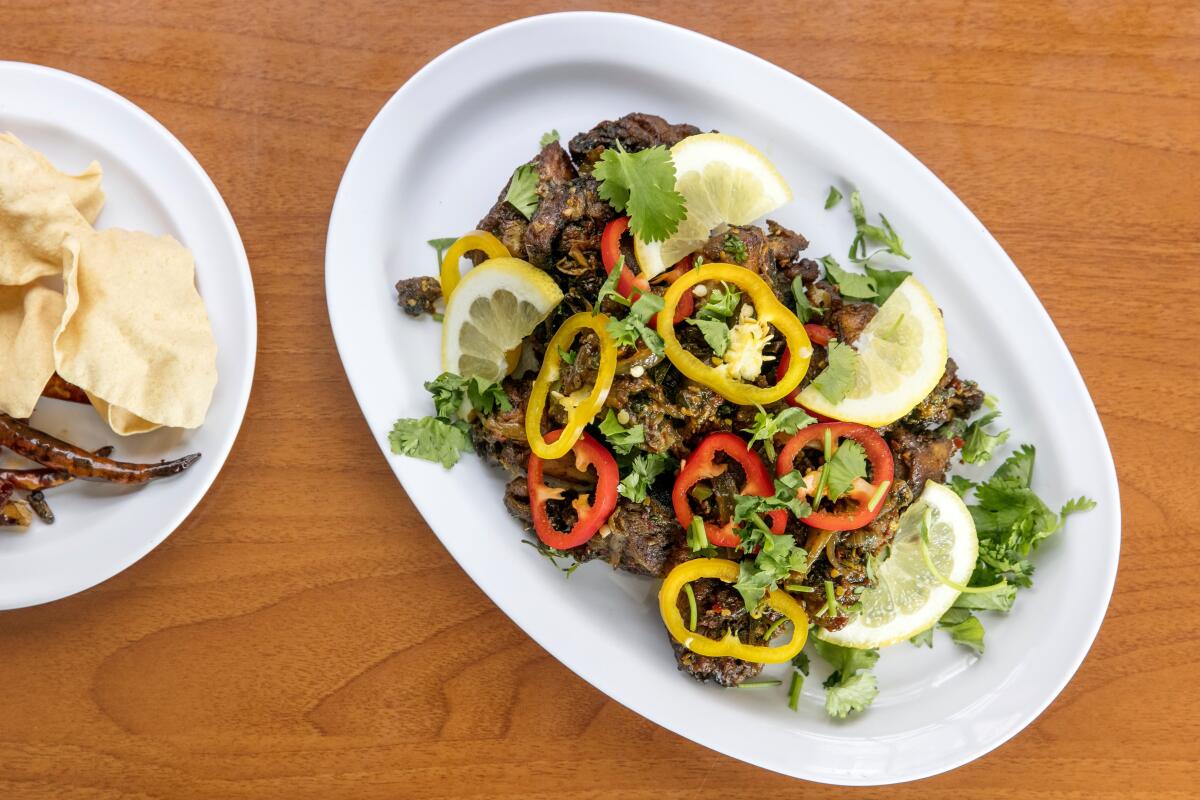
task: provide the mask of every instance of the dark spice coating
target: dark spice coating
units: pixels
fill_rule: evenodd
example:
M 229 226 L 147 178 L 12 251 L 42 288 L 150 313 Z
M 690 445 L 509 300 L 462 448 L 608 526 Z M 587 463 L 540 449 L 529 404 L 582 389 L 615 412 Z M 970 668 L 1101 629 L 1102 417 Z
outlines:
M 198 452 L 173 461 L 156 464 L 143 464 L 115 461 L 84 450 L 36 429 L 0 412 L 0 444 L 21 456 L 55 470 L 61 470 L 79 479 L 127 484 L 139 484 L 178 474 L 193 465 L 201 457 Z
M 397 301 L 402 311 L 411 317 L 419 317 L 424 314 L 431 314 L 435 312 L 436 301 L 441 298 L 441 288 L 440 283 L 436 278 L 425 276 L 420 276 L 415 278 L 403 279 L 396 283 Z
M 539 208 L 527 221 L 505 200 L 507 185 L 479 227 L 498 236 L 514 254 L 549 272 L 564 291 L 564 303 L 527 341 L 539 361 L 551 335 L 568 315 L 591 308 L 605 276 L 599 253 L 601 232 L 617 214 L 601 199 L 590 171 L 604 149 L 620 143 L 629 152 L 673 143 L 700 130 L 690 125 L 673 125 L 653 115 L 630 114 L 575 136 L 569 143 L 570 159 L 556 142 L 544 147 L 531 162 L 538 169 Z M 952 431 L 980 407 L 984 396 L 974 383 L 960 379 L 952 359 L 937 387 L 903 419 L 880 430 L 894 454 L 894 479 L 876 519 L 860 530 L 841 533 L 817 531 L 792 518 L 787 529 L 809 551 L 810 567 L 805 575 L 793 574 L 793 580 L 813 590 L 795 594 L 816 624 L 834 630 L 848 623 L 848 616 L 824 617 L 826 579 L 832 583 L 840 608 L 854 604 L 858 592 L 869 584 L 868 562 L 884 553 L 896 532 L 900 517 L 931 480 L 942 481 L 959 446 Z M 645 438 L 641 450 L 685 459 L 707 433 L 730 430 L 744 437 L 758 409 L 728 403 L 717 392 L 689 381 L 667 363 L 650 363 L 636 376 L 627 369 L 618 371 L 596 425 L 609 409 L 629 414 L 628 426 L 641 425 Z M 764 279 L 783 303 L 794 310 L 796 289 L 818 310 L 809 321 L 830 327 L 839 341 L 853 344 L 879 309 L 875 305 L 846 298 L 824 279 L 820 262 L 803 257 L 809 242 L 801 235 L 769 220 L 765 228 L 735 225 L 711 237 L 700 252 L 707 261 L 737 261 Z M 661 577 L 677 564 L 694 556 L 669 504 L 674 471 L 660 475 L 643 504 L 622 497 L 603 532 L 569 553 L 579 561 L 598 560 L 637 575 Z M 524 412 L 533 376 L 528 374 L 503 381 L 515 408 L 472 419 L 471 438 L 481 456 L 513 475 L 503 499 L 510 513 L 531 530 L 528 487 L 523 476 L 530 453 L 524 435 Z M 717 581 L 701 580 L 692 583 L 698 601 L 698 633 L 717 638 L 730 629 L 745 643 L 758 644 L 777 614 L 769 611 L 757 620 L 749 615 L 734 587 Z M 704 658 L 672 642 L 680 669 L 700 679 L 731 687 L 759 674 L 762 666 L 730 658 Z M 575 343 L 575 364 L 563 364 L 560 391 L 567 394 L 593 385 L 599 358 L 594 342 L 587 334 Z M 566 488 L 568 499 L 593 487 L 595 477 L 574 471 L 570 457 L 545 464 L 546 482 Z M 713 482 L 714 494 L 703 510 L 714 518 L 727 518 L 736 475 Z M 712 354 L 699 329 L 681 324 L 676 331 L 682 345 L 702 359 Z M 577 518 L 568 501 L 551 501 L 546 507 L 557 529 L 568 530 Z M 816 347 L 803 387 L 827 365 L 826 348 Z M 551 403 L 543 431 L 562 425 L 561 407 Z M 610 300 L 601 309 L 613 315 L 624 313 Z M 769 344 L 767 355 L 778 356 L 783 342 Z M 786 407 L 782 402 L 765 408 L 774 415 Z M 680 595 L 681 612 L 688 618 L 685 596 Z M 602 442 L 606 440 L 593 424 L 590 432 Z M 628 472 L 628 459 L 620 458 L 622 475 Z M 721 550 L 721 557 L 739 558 L 736 552 Z M 628 260 L 634 257 L 627 244 L 622 247 Z M 770 464 L 760 444 L 754 449 Z M 731 235 L 740 246 L 726 244 Z
M 627 151 L 634 152 L 661 145 L 669 148 L 686 137 L 700 133 L 700 129 L 690 124 L 673 125 L 657 115 L 638 113 L 630 113 L 616 120 L 603 121 L 588 131 L 578 134 L 570 140 L 568 147 L 572 158 L 581 171 L 590 171 L 605 149 L 616 147 L 618 143 Z

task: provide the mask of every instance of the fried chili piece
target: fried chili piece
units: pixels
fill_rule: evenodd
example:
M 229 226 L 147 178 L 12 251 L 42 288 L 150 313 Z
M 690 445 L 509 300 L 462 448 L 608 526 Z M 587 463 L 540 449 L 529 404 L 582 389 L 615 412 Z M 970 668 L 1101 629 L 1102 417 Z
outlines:
M 126 484 L 138 484 L 178 474 L 193 465 L 201 457 L 198 452 L 173 461 L 154 464 L 143 464 L 115 461 L 84 450 L 31 427 L 6 414 L 0 413 L 0 445 L 8 448 L 19 455 L 49 468 L 66 472 L 73 477 L 85 480 L 104 481 Z
M 90 404 L 89 398 L 82 389 L 64 379 L 58 374 L 54 373 L 41 393 L 44 397 L 82 404 Z
M 39 491 L 34 491 L 29 496 L 29 503 L 32 509 L 43 522 L 47 524 L 54 524 L 55 520 L 55 516 L 46 501 L 43 492 Z
M 63 470 L 48 468 L 34 468 L 32 469 L 12 469 L 0 470 L 0 485 L 7 483 L 18 489 L 26 491 L 38 491 L 58 487 L 75 479 L 71 474 Z M 106 458 L 112 454 L 114 450 L 113 446 L 105 446 L 95 451 L 94 455 L 101 458 Z

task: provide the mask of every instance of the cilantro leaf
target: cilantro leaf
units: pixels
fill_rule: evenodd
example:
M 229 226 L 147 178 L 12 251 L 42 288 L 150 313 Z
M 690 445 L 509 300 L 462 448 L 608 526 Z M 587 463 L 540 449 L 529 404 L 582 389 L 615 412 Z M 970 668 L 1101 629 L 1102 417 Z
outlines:
M 741 292 L 723 282 L 720 288 L 714 289 L 710 294 L 708 299 L 698 312 L 697 316 L 702 318 L 727 320 L 732 317 L 741 299 Z
M 859 649 L 843 647 L 815 638 L 814 645 L 817 653 L 833 667 L 833 671 L 824 683 L 826 690 L 826 710 L 829 715 L 838 718 L 844 718 L 851 712 L 861 712 L 869 706 L 879 692 L 876 677 L 868 673 L 878 661 L 879 653 L 877 649 Z
M 831 255 L 822 256 L 821 261 L 825 267 L 827 279 L 837 287 L 843 296 L 860 299 L 871 300 L 877 297 L 878 292 L 873 278 L 867 275 L 849 272 L 843 269 Z
M 882 227 L 867 224 L 865 209 L 859 192 L 855 190 L 850 197 L 850 210 L 855 223 L 856 235 L 850 247 L 849 254 L 850 261 L 867 262 L 881 251 L 907 259 L 912 258 L 904 249 L 902 240 L 883 214 L 879 214 Z M 878 242 L 882 248 L 869 255 L 866 254 L 868 240 Z
M 762 441 L 768 457 L 773 461 L 775 457 L 774 438 L 780 434 L 789 435 L 816 422 L 816 420 L 799 407 L 788 407 L 776 414 L 771 414 L 759 405 L 753 424 L 742 431 L 752 434 L 748 444 L 751 448 L 757 441 Z
M 441 463 L 447 470 L 458 462 L 461 452 L 471 452 L 472 448 L 464 423 L 453 424 L 434 417 L 426 417 L 418 419 L 399 419 L 388 436 L 393 453 Z
M 1000 415 L 1000 411 L 991 411 L 965 427 L 962 437 L 964 442 L 962 450 L 962 457 L 964 461 L 974 464 L 980 464 L 988 461 L 992 458 L 994 451 L 1008 439 L 1010 431 L 1006 430 L 994 435 L 989 433 L 984 429 Z
M 664 308 L 664 301 L 658 295 L 648 292 L 640 295 L 636 301 L 631 305 L 629 313 L 622 319 L 612 318 L 607 325 L 608 332 L 618 346 L 634 346 L 640 338 L 654 354 L 662 356 L 665 345 L 659 334 L 648 326 L 648 321 Z
M 807 566 L 807 552 L 796 544 L 794 537 L 788 533 L 778 535 L 766 533 L 759 541 L 761 549 L 754 557 L 741 560 L 739 567 L 739 579 L 733 586 L 740 594 L 747 610 L 755 609 L 768 590 L 776 586 L 779 581 L 786 578 L 794 571 L 801 571 Z
M 614 268 L 608 275 L 602 284 L 593 307 L 593 314 L 598 313 L 605 299 L 610 297 L 620 305 L 629 306 L 629 301 L 619 293 L 617 288 L 624 265 L 624 255 L 622 254 L 618 259 Z
M 439 271 L 446 250 L 456 242 L 458 238 L 452 237 L 438 238 L 428 240 L 427 243 L 436 251 L 437 263 Z
M 623 455 L 628 455 L 635 446 L 645 442 L 644 428 L 641 423 L 627 428 L 619 422 L 614 411 L 609 409 L 606 417 L 598 426 L 601 432 L 609 442 L 616 453 Z
M 516 169 L 512 176 L 504 199 L 529 221 L 540 203 L 540 198 L 537 193 L 538 175 L 537 169 L 532 164 L 524 164 Z
M 844 440 L 826 464 L 826 492 L 830 500 L 835 501 L 849 491 L 855 479 L 866 477 L 866 459 L 864 447 L 854 440 Z
M 802 323 L 806 323 L 815 317 L 819 317 L 823 312 L 820 308 L 812 304 L 808 297 L 801 277 L 797 276 L 792 283 L 792 290 L 795 300 L 795 306 L 797 315 Z
M 1060 510 L 1060 519 L 1064 521 L 1071 514 L 1091 510 L 1097 506 L 1096 501 L 1084 496 L 1068 500 Z
M 891 270 L 872 267 L 869 263 L 864 265 L 866 273 L 873 282 L 876 289 L 876 296 L 873 301 L 878 305 L 882 305 L 902 282 L 913 273 L 901 270 Z
M 621 481 L 618 487 L 618 493 L 634 502 L 644 502 L 647 498 L 648 492 L 657 477 L 676 463 L 669 455 L 649 453 L 636 455 L 630 465 L 630 470 Z
M 727 255 L 737 264 L 744 264 L 748 257 L 748 251 L 744 242 L 738 237 L 732 233 L 728 233 L 724 240 L 722 250 Z
M 1006 612 L 1010 610 L 1015 599 L 1018 587 L 1007 583 L 1000 583 L 992 592 L 977 592 L 960 594 L 953 604 L 953 608 Z
M 559 141 L 560 135 L 556 129 L 552 129 L 541 136 L 539 140 L 539 148 L 543 148 L 552 143 Z
M 833 209 L 841 200 L 843 196 L 841 192 L 836 187 L 831 185 L 824 205 L 825 210 Z
M 701 317 L 699 318 L 690 318 L 684 321 L 699 328 L 706 342 L 712 349 L 715 355 L 719 357 L 724 355 L 728 349 L 731 339 L 731 332 L 726 322 L 722 320 Z
M 965 497 L 966 493 L 970 491 L 975 486 L 975 482 L 959 475 L 954 475 L 949 478 L 948 487 L 961 497 Z
M 860 712 L 869 707 L 879 692 L 877 678 L 871 673 L 861 673 L 826 689 L 825 709 L 831 717 L 842 719 L 852 712 Z
M 830 403 L 840 403 L 854 386 L 859 365 L 859 356 L 851 346 L 843 344 L 835 340 L 830 340 L 828 347 L 828 365 L 811 383 Z
M 955 643 L 965 646 L 975 651 L 978 655 L 982 655 L 984 651 L 984 629 L 980 620 L 969 611 L 956 606 L 947 611 L 938 622 L 938 627 L 947 630 Z
M 578 355 L 577 351 L 569 350 L 565 351 L 560 348 L 558 348 L 559 355 L 562 362 L 573 366 Z
M 437 417 L 448 422 L 454 422 L 462 416 L 464 409 L 464 401 L 481 414 L 491 414 L 497 407 L 506 412 L 512 409 L 511 401 L 501 385 L 476 376 L 465 378 L 452 372 L 445 372 L 423 386 L 432 394 Z
M 933 626 L 909 638 L 910 643 L 918 647 L 925 647 L 932 648 L 933 644 Z
M 593 169 L 593 176 L 600 181 L 599 196 L 619 211 L 625 211 L 630 215 L 630 231 L 645 243 L 665 240 L 678 229 L 679 222 L 686 218 L 684 199 L 675 189 L 676 170 L 666 146 L 659 146 L 632 153 L 626 152 L 618 141 L 617 147 L 606 149 Z

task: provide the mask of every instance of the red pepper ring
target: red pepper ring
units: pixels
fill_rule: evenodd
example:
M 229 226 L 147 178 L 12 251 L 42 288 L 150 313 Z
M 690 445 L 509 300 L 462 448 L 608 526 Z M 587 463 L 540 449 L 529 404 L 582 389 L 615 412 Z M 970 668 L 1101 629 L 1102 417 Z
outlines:
M 588 495 L 580 494 L 572 504 L 578 513 L 578 520 L 568 534 L 557 530 L 549 518 L 545 503 L 552 499 L 562 499 L 563 490 L 546 486 L 543 477 L 543 459 L 531 453 L 527 465 L 527 481 L 532 519 L 537 536 L 546 545 L 563 551 L 584 544 L 597 533 L 616 507 L 618 496 L 619 472 L 615 460 L 608 450 L 585 431 L 572 448 L 577 469 L 582 472 L 593 466 L 598 477 L 594 493 L 594 502 L 590 501 Z M 563 431 L 555 430 L 544 436 L 548 444 L 554 442 Z
M 783 446 L 776 463 L 776 473 L 778 477 L 792 471 L 796 456 L 805 445 L 823 439 L 825 432 L 829 431 L 834 441 L 844 438 L 853 440 L 863 446 L 871 471 L 872 483 L 861 482 L 847 495 L 858 502 L 858 509 L 850 513 L 837 513 L 829 511 L 816 511 L 801 520 L 813 528 L 835 531 L 855 530 L 868 524 L 877 517 L 883 506 L 887 491 L 891 489 L 893 478 L 893 456 L 885 440 L 874 429 L 860 424 L 847 422 L 826 422 L 811 425 L 801 429 Z M 820 500 L 815 498 L 812 501 L 814 508 Z M 869 507 L 874 499 L 874 508 Z
M 630 219 L 626 216 L 617 218 L 608 222 L 601 236 L 601 259 L 606 272 L 611 274 L 621 256 L 621 239 L 628 227 Z M 640 275 L 635 276 L 628 263 L 623 263 L 621 274 L 616 287 L 619 294 L 631 302 L 635 301 L 643 293 L 651 293 L 650 283 Z M 694 312 L 694 296 L 688 293 L 677 306 L 673 321 L 677 326 Z M 675 269 L 665 274 L 668 283 L 673 283 L 677 277 L 691 267 L 691 256 L 687 256 L 678 263 Z M 654 328 L 657 323 L 657 314 L 649 320 L 649 327 Z
M 813 323 L 803 325 L 809 336 L 811 342 L 824 347 L 828 346 L 829 341 L 837 337 L 835 332 L 827 326 Z
M 739 493 L 743 495 L 765 497 L 774 495 L 774 485 L 769 471 L 758 455 L 751 451 L 744 440 L 731 432 L 717 432 L 706 436 L 687 458 L 675 481 L 672 493 L 672 502 L 678 522 L 685 530 L 689 528 L 695 516 L 688 499 L 689 492 L 698 482 L 722 474 L 727 466 L 715 462 L 716 455 L 721 452 L 738 463 L 745 474 L 746 481 Z M 705 519 L 704 524 L 708 541 L 715 546 L 734 547 L 742 543 L 731 520 L 722 527 Z M 772 534 L 783 534 L 786 526 L 787 512 L 781 508 L 766 514 Z

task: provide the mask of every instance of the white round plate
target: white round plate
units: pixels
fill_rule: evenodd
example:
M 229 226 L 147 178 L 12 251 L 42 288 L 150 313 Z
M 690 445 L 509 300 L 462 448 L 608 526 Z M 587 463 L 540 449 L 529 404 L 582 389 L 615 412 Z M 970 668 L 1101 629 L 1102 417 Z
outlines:
M 1063 341 L 1018 270 L 976 218 L 928 169 L 864 118 L 799 78 L 731 46 L 670 25 L 626 15 L 570 13 L 525 19 L 487 31 L 447 51 L 415 75 L 385 105 L 363 137 L 346 171 L 332 214 L 326 253 L 327 301 L 339 351 L 361 408 L 397 477 L 446 548 L 495 603 L 554 656 L 605 693 L 655 722 L 713 749 L 781 773 L 827 783 L 865 785 L 905 781 L 942 772 L 981 756 L 1018 732 L 1052 701 L 1078 667 L 1099 628 L 1113 584 L 1119 548 L 1119 499 L 1112 460 L 1093 404 Z M 861 188 L 869 213 L 884 211 L 914 255 L 911 267 L 945 309 L 950 345 L 963 373 L 1000 398 L 1013 441 L 1038 444 L 1036 489 L 1053 504 L 1085 492 L 1100 501 L 1098 510 L 1071 518 L 1067 531 L 1038 552 L 1036 586 L 1022 593 L 1009 616 L 985 615 L 987 654 L 977 659 L 939 633 L 933 651 L 903 644 L 884 652 L 877 670 L 882 692 L 869 712 L 839 723 L 825 717 L 820 673 L 808 678 L 799 712 L 788 710 L 783 690 L 732 691 L 699 684 L 678 672 L 653 600 L 656 583 L 588 563 L 567 580 L 520 540 L 525 535 L 501 504 L 504 477 L 468 456 L 449 473 L 435 464 L 390 455 L 386 437 L 394 419 L 433 413 L 423 382 L 439 374 L 439 325 L 407 318 L 397 308 L 393 284 L 402 277 L 436 273 L 435 255 L 425 240 L 466 232 L 486 213 L 514 166 L 531 157 L 543 132 L 556 128 L 564 137 L 633 110 L 741 136 L 765 151 L 788 180 L 797 199 L 773 216 L 811 239 L 810 256 L 846 252 L 854 230 L 845 205 L 826 213 L 822 205 L 829 185 Z
M 0 61 L 0 132 L 11 131 L 66 172 L 75 172 L 97 159 L 104 169 L 105 207 L 95 224 L 98 229 L 118 227 L 174 236 L 194 253 L 198 282 L 217 341 L 219 381 L 205 425 L 195 431 L 163 430 L 130 438 L 116 437 L 90 408 L 48 399 L 40 402 L 31 423 L 90 450 L 110 443 L 117 448 L 115 457 L 133 461 L 156 461 L 201 451 L 202 459 L 184 474 L 136 489 L 80 481 L 46 493 L 58 520 L 52 527 L 36 522 L 23 533 L 0 527 L 0 609 L 18 608 L 59 599 L 94 586 L 134 564 L 168 536 L 201 500 L 220 470 L 241 426 L 253 377 L 257 335 L 254 293 L 245 251 L 230 212 L 206 173 L 179 141 L 151 116 L 124 98 L 86 79 L 53 69 L 22 63 Z

